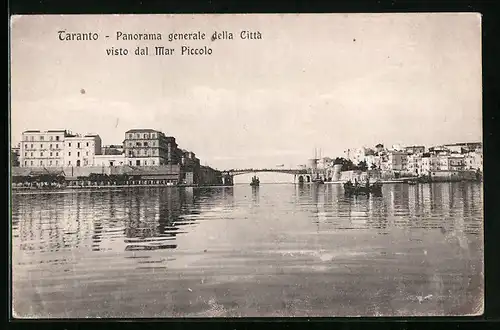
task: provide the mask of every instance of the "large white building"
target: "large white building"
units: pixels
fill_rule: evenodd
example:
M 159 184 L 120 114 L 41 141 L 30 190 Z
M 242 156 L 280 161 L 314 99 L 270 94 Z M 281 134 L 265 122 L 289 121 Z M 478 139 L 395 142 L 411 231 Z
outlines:
M 20 144 L 19 161 L 21 167 L 50 167 L 79 166 L 94 166 L 94 156 L 101 154 L 101 139 L 98 135 L 90 134 L 84 136 L 73 134 L 67 130 L 49 130 L 45 131 L 35 130 L 28 130 L 22 133 L 22 140 Z
M 88 134 L 83 136 L 79 135 L 71 135 L 66 137 L 64 143 L 64 166 L 74 166 L 78 167 L 83 166 L 94 166 L 94 155 L 101 155 L 101 138 L 96 134 Z
M 20 144 L 20 150 L 19 159 L 21 167 L 54 167 L 63 166 L 64 162 L 64 143 L 66 138 L 71 135 L 67 130 L 50 130 L 46 131 L 34 130 L 27 130 L 22 133 L 22 140 Z

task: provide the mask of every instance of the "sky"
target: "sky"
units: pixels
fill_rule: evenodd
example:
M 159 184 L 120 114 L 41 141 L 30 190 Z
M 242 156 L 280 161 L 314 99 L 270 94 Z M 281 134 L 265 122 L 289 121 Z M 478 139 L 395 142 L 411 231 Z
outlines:
M 105 144 L 120 144 L 126 131 L 133 128 L 153 128 L 175 137 L 180 147 L 195 152 L 201 163 L 220 169 L 276 166 L 295 167 L 314 155 L 314 148 L 321 149 L 323 156 L 338 157 L 348 148 L 371 147 L 377 144 L 428 145 L 482 140 L 481 23 L 479 14 L 334 14 L 242 15 L 141 15 L 16 16 L 11 21 L 11 141 L 13 145 L 20 141 L 22 131 L 30 129 L 68 129 L 77 133 L 98 133 Z M 136 47 L 163 45 L 180 50 L 181 45 L 212 48 L 212 56 L 106 56 L 106 48 L 123 47 L 133 53 Z M 198 31 L 211 35 L 215 31 L 233 32 L 234 40 L 167 41 L 168 34 L 175 32 L 189 33 Z M 58 30 L 100 33 L 98 41 L 59 41 Z M 163 41 L 117 41 L 116 31 L 127 33 L 162 33 Z M 239 33 L 246 30 L 261 32 L 262 40 L 240 40 Z

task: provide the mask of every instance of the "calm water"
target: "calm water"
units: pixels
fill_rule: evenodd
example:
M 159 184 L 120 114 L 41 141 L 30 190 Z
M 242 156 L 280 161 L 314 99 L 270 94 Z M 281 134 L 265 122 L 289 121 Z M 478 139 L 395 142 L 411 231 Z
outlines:
M 483 304 L 483 234 L 482 185 L 474 183 L 438 183 L 413 186 L 398 184 L 383 186 L 383 197 L 345 197 L 340 185 L 305 186 L 301 187 L 289 184 L 263 185 L 255 189 L 246 184 L 223 188 L 133 188 L 129 190 L 23 194 L 14 194 L 12 203 L 13 309 L 17 317 L 154 317 L 299 316 L 456 315 L 481 313 Z

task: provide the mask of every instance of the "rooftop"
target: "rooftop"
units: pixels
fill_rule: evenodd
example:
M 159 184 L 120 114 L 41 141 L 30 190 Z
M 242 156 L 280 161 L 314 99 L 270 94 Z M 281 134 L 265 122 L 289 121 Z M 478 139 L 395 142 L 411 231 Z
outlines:
M 126 132 L 126 133 L 137 132 L 155 132 L 162 133 L 162 132 L 157 130 L 146 128 L 142 129 L 131 129 L 127 131 Z

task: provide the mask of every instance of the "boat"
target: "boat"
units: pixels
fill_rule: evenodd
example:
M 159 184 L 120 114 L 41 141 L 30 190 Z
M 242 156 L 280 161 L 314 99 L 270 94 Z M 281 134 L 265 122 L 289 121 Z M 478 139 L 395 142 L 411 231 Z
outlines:
M 259 186 L 260 182 L 259 178 L 257 176 L 253 176 L 255 177 L 252 177 L 252 181 L 251 181 L 250 185 L 255 187 Z
M 345 182 L 343 186 L 344 186 L 344 191 L 346 195 L 371 195 L 369 194 L 377 195 L 381 195 L 382 193 L 382 182 L 378 181 L 372 184 L 371 185 L 367 179 L 366 184 L 362 185 L 354 184 L 350 181 Z
M 410 185 L 415 185 L 419 182 L 418 181 L 417 179 L 411 179 L 406 182 Z

